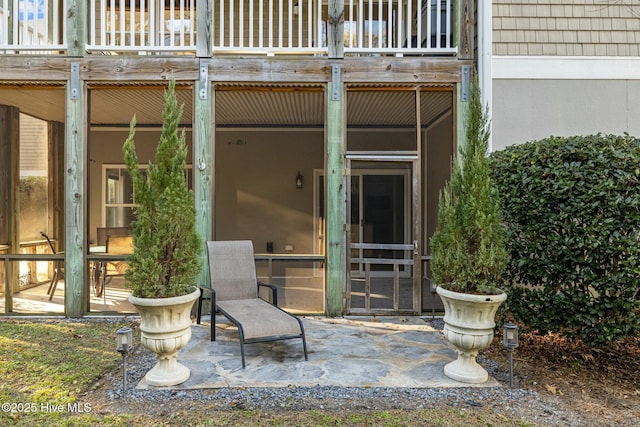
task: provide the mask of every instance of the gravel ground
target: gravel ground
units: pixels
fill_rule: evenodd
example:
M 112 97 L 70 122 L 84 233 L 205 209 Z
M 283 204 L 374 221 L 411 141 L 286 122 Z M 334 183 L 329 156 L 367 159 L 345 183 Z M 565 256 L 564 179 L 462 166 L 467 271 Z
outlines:
M 476 409 L 494 412 L 510 420 L 526 420 L 533 425 L 558 426 L 579 426 L 592 425 L 592 421 L 570 407 L 556 396 L 543 396 L 529 389 L 509 388 L 508 372 L 501 371 L 494 361 L 479 356 L 478 361 L 488 370 L 490 375 L 506 386 L 485 388 L 433 388 L 425 389 L 403 388 L 354 388 L 329 386 L 266 388 L 228 388 L 193 390 L 161 390 L 135 389 L 136 385 L 155 363 L 155 355 L 138 345 L 128 358 L 128 382 L 126 404 L 122 406 L 122 378 L 118 372 L 106 379 L 106 403 L 115 412 L 140 412 L 159 415 L 195 405 L 205 405 L 209 408 L 224 410 L 237 409 L 241 410 L 290 411 L 319 410 L 335 411 L 354 410 L 407 410 L 438 407 L 466 410 Z

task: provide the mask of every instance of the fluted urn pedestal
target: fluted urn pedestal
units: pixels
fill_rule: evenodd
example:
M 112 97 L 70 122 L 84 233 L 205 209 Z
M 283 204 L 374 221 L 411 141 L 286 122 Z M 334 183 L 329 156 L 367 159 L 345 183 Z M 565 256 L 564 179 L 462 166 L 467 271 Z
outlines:
M 457 381 L 468 383 L 485 383 L 488 379 L 488 372 L 476 362 L 478 351 L 489 346 L 494 337 L 495 315 L 501 303 L 505 301 L 507 297 L 506 293 L 495 295 L 477 295 L 453 292 L 438 286 L 437 291 L 443 302 L 445 310 L 444 323 L 444 337 L 457 349 L 458 359 L 445 365 L 444 372 L 446 376 Z
M 141 317 L 141 344 L 157 354 L 158 363 L 145 375 L 145 382 L 151 386 L 170 386 L 179 384 L 187 380 L 190 375 L 190 370 L 177 361 L 178 352 L 188 343 L 191 337 L 191 308 L 200 295 L 200 290 L 196 288 L 194 292 L 187 295 L 169 298 L 139 298 L 129 295 L 129 300 L 137 309 Z

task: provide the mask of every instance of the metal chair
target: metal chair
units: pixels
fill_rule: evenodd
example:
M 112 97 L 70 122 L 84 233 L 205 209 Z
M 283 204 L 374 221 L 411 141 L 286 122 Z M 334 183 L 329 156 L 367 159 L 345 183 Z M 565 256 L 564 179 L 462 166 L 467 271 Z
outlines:
M 57 282 L 59 279 L 61 274 L 65 274 L 62 265 L 62 261 L 58 260 L 54 260 L 54 272 L 49 285 L 47 292 L 49 296 L 49 301 L 51 301 L 54 295 L 57 286 Z M 49 246 L 53 254 L 57 254 L 56 250 L 51 240 L 47 234 L 43 232 L 40 232 L 40 235 L 47 240 Z
M 128 267 L 128 263 L 125 261 L 106 261 L 101 263 L 101 279 L 96 287 L 96 298 L 101 296 L 106 299 L 105 289 L 107 285 L 113 277 L 119 277 L 124 276 Z M 132 253 L 133 249 L 133 241 L 131 235 L 107 235 L 106 240 L 106 254 L 111 255 L 127 255 Z
M 202 303 L 207 292 L 211 297 L 211 341 L 215 341 L 215 315 L 217 310 L 238 327 L 239 332 L 242 367 L 246 366 L 245 361 L 244 344 L 300 338 L 302 341 L 305 361 L 308 359 L 304 328 L 300 319 L 277 307 L 277 291 L 275 286 L 257 282 L 253 246 L 251 241 L 207 241 L 207 245 L 210 277 L 210 287 L 202 287 L 197 309 L 197 324 L 201 323 Z M 259 297 L 259 287 L 269 287 L 273 304 Z

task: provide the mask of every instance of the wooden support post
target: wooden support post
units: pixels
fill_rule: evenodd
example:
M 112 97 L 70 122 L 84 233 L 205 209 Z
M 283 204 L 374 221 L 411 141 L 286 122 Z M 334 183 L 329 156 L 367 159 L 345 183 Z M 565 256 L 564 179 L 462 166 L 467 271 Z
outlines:
M 87 311 L 86 302 L 87 288 L 84 284 L 88 274 L 86 266 L 87 240 L 86 236 L 87 208 L 86 176 L 87 152 L 86 144 L 87 138 L 87 95 L 84 82 L 80 80 L 72 84 L 73 77 L 67 84 L 66 96 L 67 114 L 66 128 L 65 175 L 65 310 L 67 317 L 80 317 Z
M 344 0 L 329 0 L 328 7 L 328 58 L 344 58 Z
M 89 3 L 85 0 L 67 0 L 67 9 L 65 14 L 66 20 L 67 52 L 69 57 L 81 57 L 85 55 L 86 51 L 88 24 L 88 7 Z
M 213 117 L 213 102 L 211 86 L 207 75 L 207 81 L 205 85 L 202 81 L 196 82 L 194 92 L 193 145 L 193 183 L 196 213 L 196 226 L 201 236 L 204 241 L 212 239 L 212 222 L 213 188 L 212 183 L 213 169 L 215 164 L 214 159 L 213 138 L 212 140 L 214 122 Z M 206 251 L 202 250 L 202 268 L 199 282 L 199 286 L 208 286 L 209 282 L 208 264 Z
M 462 84 L 457 82 L 456 87 L 456 131 L 455 135 L 456 141 L 456 148 L 454 151 L 456 156 L 459 156 L 461 150 L 466 144 L 466 136 L 465 123 L 468 107 L 468 101 L 462 101 Z
M 426 242 L 423 242 L 423 235 L 422 226 L 427 224 L 427 218 L 423 216 L 423 207 L 426 196 L 422 189 L 427 187 L 422 185 L 427 176 L 423 176 L 423 164 L 426 165 L 426 150 L 423 150 L 423 131 L 422 123 L 421 98 L 422 92 L 418 87 L 415 94 L 416 130 L 416 142 L 417 156 L 418 160 L 413 164 L 412 183 L 412 204 L 413 208 L 412 215 L 413 219 L 412 232 L 415 248 L 413 256 L 414 261 L 413 272 L 413 311 L 415 315 L 420 315 L 422 311 L 423 280 L 422 279 L 423 271 L 422 256 Z
M 211 22 L 213 2 L 212 0 L 196 0 L 197 19 L 196 26 L 196 56 L 200 58 L 208 57 L 212 57 L 212 51 Z
M 456 44 L 458 47 L 458 59 L 464 60 L 473 59 L 475 51 L 474 42 L 476 40 L 475 35 L 476 21 L 474 0 L 461 0 L 459 3 L 460 7 L 456 9 L 457 18 L 456 21 L 458 24 L 455 29 L 454 37 Z
M 327 99 L 327 143 L 326 190 L 327 220 L 326 224 L 327 244 L 326 250 L 327 258 L 327 294 L 326 315 L 332 317 L 344 315 L 344 295 L 346 276 L 345 232 L 344 228 L 346 221 L 345 212 L 346 208 L 345 199 L 346 195 L 345 180 L 344 150 L 345 146 L 345 95 L 342 82 L 338 81 L 338 99 L 332 99 L 334 81 L 327 85 L 328 94 Z
M 2 105 L 0 109 L 0 244 L 5 244 L 9 246 L 9 253 L 19 253 L 19 194 L 18 190 L 19 182 L 19 134 L 19 109 L 15 107 Z M 18 277 L 19 269 L 15 266 L 16 262 L 9 262 L 5 274 L 5 314 L 13 311 L 13 302 L 12 293 L 18 286 Z

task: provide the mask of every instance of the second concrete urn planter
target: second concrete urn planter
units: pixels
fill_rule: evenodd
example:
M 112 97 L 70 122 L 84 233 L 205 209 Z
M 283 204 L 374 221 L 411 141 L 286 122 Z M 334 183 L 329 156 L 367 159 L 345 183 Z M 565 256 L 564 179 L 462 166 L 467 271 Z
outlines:
M 445 311 L 444 322 L 444 336 L 457 350 L 458 358 L 445 366 L 444 371 L 446 376 L 457 381 L 476 384 L 485 382 L 489 379 L 487 371 L 477 363 L 476 358 L 479 350 L 488 347 L 493 340 L 495 323 L 495 315 L 501 303 L 506 300 L 507 294 L 503 292 L 497 295 L 478 295 L 453 292 L 439 286 L 436 291 L 440 296 L 444 304 Z

